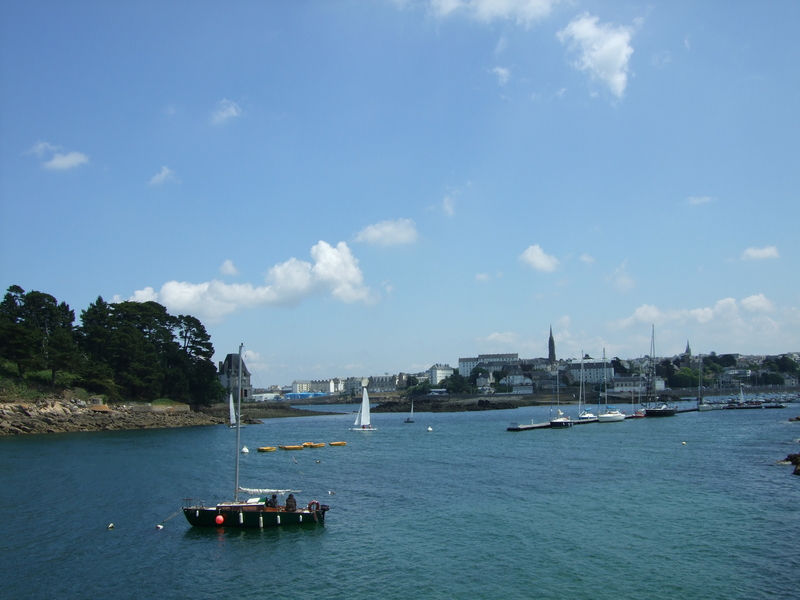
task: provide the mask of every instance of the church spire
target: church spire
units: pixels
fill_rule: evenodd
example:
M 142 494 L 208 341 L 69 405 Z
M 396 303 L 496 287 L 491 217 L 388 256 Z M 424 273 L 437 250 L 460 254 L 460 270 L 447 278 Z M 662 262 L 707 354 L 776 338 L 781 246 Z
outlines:
M 555 344 L 551 325 L 548 346 L 549 350 L 548 357 L 548 362 L 555 365 L 556 361 Z

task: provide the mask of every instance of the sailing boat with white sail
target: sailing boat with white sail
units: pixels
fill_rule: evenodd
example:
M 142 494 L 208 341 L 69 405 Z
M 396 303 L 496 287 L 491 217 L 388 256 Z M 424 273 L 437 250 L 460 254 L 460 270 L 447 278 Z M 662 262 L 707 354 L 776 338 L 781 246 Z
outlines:
M 349 430 L 354 431 L 373 431 L 377 429 L 371 426 L 370 405 L 366 382 L 362 388 L 362 402 L 354 422 L 354 427 Z
M 413 417 L 414 407 L 414 402 L 412 397 L 411 404 L 411 409 L 408 418 L 403 422 L 408 423 L 414 423 Z

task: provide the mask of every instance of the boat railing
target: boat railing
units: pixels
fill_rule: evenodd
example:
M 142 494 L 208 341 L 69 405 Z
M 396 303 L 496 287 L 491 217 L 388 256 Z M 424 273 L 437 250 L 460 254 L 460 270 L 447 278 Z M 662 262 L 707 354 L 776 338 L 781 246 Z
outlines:
M 183 508 L 205 508 L 204 501 L 191 498 L 183 498 Z

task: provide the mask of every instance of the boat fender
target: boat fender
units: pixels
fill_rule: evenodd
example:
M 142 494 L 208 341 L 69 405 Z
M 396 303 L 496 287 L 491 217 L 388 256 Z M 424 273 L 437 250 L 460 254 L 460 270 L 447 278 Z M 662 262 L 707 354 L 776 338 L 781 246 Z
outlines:
M 320 510 L 320 503 L 315 500 L 308 503 L 308 510 L 314 512 L 312 511 L 316 511 Z
M 215 521 L 218 525 L 222 525 L 224 522 L 224 517 L 222 514 L 218 514 L 215 519 Z

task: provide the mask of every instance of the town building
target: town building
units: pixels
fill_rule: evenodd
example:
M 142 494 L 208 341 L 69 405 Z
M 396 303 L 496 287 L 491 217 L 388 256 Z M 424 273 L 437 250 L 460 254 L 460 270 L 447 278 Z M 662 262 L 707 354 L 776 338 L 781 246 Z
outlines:
M 237 389 L 239 377 L 239 366 L 241 360 L 242 376 L 242 384 L 241 397 L 242 401 L 247 401 L 251 400 L 252 394 L 252 388 L 250 380 L 251 375 L 247 368 L 243 359 L 240 359 L 240 355 L 238 354 L 228 354 L 224 360 L 219 362 L 218 375 L 220 382 L 225 389 L 227 394 L 233 394 L 235 399 L 237 396 Z

